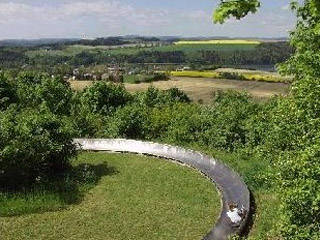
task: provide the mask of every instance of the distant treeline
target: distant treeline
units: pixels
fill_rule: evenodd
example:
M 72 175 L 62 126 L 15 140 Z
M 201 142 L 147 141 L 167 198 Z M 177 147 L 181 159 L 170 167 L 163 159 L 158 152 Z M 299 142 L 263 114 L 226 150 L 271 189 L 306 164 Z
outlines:
M 80 39 L 74 38 L 75 39 L 71 38 L 45 38 L 43 39 L 16 39 L 0 40 L 0 47 L 32 47 L 49 45 L 56 44 L 65 44 L 79 40 Z
M 75 44 L 91 46 L 114 46 L 127 44 L 131 43 L 150 42 L 162 41 L 158 38 L 154 37 L 132 36 L 134 37 L 124 37 L 118 36 L 120 37 L 111 37 L 91 39 L 75 39 L 77 38 L 71 39 L 54 39 L 56 38 L 48 39 L 37 39 L 31 40 L 25 39 L 15 40 L 17 39 L 7 40 L 0 40 L 0 47 L 46 47 L 60 48 L 66 45 L 73 45 Z
M 73 55 L 55 54 L 38 54 L 34 55 L 26 54 L 31 48 L 7 47 L 0 47 L 0 68 L 8 69 L 9 68 L 20 68 L 26 65 L 29 69 L 34 67 L 37 71 L 43 68 L 46 72 L 58 65 L 67 65 L 71 67 L 88 66 L 98 64 L 121 64 L 128 63 L 132 64 L 151 63 L 168 63 L 189 64 L 230 66 L 249 65 L 273 65 L 285 61 L 294 51 L 287 42 L 277 42 L 275 43 L 263 43 L 252 50 L 248 51 L 237 50 L 231 51 L 224 51 L 202 50 L 193 52 L 183 51 L 158 51 L 147 48 L 138 51 L 113 54 L 112 51 L 92 51 L 84 50 Z M 122 41 L 118 39 L 109 38 L 107 39 L 96 39 L 95 42 L 90 42 L 90 44 L 99 44 L 99 41 L 110 44 L 117 44 Z
M 74 44 L 90 46 L 116 46 L 128 44 L 144 42 L 153 42 L 160 41 L 158 38 L 154 37 L 136 37 L 131 39 L 122 37 L 110 37 L 106 38 L 86 39 L 77 40 L 79 41 L 69 42 L 68 45 L 74 45 Z
M 91 40 L 89 39 L 82 39 L 68 44 L 70 45 L 75 44 L 91 46 L 115 46 L 120 45 L 129 44 L 130 42 L 119 37 L 111 37 L 107 38 L 99 38 Z

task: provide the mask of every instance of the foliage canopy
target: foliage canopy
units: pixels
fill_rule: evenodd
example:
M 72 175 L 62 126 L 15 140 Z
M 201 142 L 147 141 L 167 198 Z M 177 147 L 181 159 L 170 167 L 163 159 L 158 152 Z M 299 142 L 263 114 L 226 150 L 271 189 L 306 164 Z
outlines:
M 294 76 L 296 81 L 293 85 L 292 94 L 284 99 L 279 99 L 269 111 L 259 114 L 255 121 L 259 123 L 255 125 L 253 135 L 258 136 L 263 132 L 258 129 L 262 127 L 269 133 L 254 139 L 260 139 L 260 144 L 264 150 L 264 154 L 270 156 L 278 173 L 276 180 L 282 202 L 280 217 L 280 233 L 283 239 L 320 239 L 320 224 L 319 226 L 320 206 L 319 171 L 320 167 L 319 156 L 319 133 L 320 119 L 319 110 L 320 48 L 320 0 L 305 0 L 300 4 L 296 1 L 291 1 L 291 8 L 296 12 L 297 18 L 296 28 L 291 33 L 291 44 L 294 48 L 295 52 L 288 61 L 280 65 L 280 71 Z M 259 0 L 241 0 L 239 1 L 222 1 L 214 15 L 215 22 L 223 22 L 230 17 L 242 18 L 250 12 L 255 12 L 260 5 Z

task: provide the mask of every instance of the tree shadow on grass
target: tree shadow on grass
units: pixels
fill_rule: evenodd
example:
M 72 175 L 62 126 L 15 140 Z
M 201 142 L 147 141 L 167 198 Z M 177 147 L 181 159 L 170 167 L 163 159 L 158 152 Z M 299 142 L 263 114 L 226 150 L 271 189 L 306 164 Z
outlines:
M 86 193 L 87 192 L 98 184 L 102 177 L 106 176 L 110 176 L 118 173 L 116 169 L 110 166 L 105 162 L 97 165 L 87 164 L 81 164 L 71 168 L 67 171 L 60 175 L 45 181 L 39 181 L 38 183 L 31 187 L 14 191 L 0 190 L 0 217 L 8 217 L 19 216 L 28 214 L 49 212 L 62 210 L 67 208 L 68 206 L 81 203 Z

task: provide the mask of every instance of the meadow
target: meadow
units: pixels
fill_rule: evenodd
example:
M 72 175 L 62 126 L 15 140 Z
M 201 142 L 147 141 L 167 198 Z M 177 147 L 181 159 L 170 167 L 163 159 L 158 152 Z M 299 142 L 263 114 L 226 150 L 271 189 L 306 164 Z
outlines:
M 72 162 L 74 167 L 82 166 L 82 173 L 78 175 L 85 181 L 77 183 L 81 197 L 75 202 L 68 204 L 59 197 L 59 192 L 49 194 L 42 192 L 31 194 L 27 194 L 18 198 L 4 198 L 0 194 L 0 228 L 2 240 L 36 240 L 45 239 L 53 240 L 117 239 L 139 239 L 144 240 L 155 239 L 183 239 L 190 240 L 201 239 L 212 227 L 220 212 L 220 202 L 219 195 L 210 181 L 195 170 L 164 160 L 137 155 L 98 153 L 85 152 Z M 87 181 L 97 177 L 94 184 Z

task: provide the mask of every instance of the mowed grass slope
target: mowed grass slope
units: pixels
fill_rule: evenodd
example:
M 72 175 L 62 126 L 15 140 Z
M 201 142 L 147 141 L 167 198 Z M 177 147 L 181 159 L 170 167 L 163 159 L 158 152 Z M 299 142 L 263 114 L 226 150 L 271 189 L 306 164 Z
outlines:
M 169 239 L 200 240 L 214 224 L 220 212 L 220 199 L 218 194 L 211 182 L 195 170 L 168 161 L 137 155 L 100 153 L 83 153 L 74 164 L 79 165 L 84 163 L 97 165 L 106 164 L 115 171 L 111 174 L 103 175 L 97 185 L 86 193 L 82 201 L 78 204 L 71 205 L 67 208 L 59 211 L 37 213 L 11 217 L 0 217 L 0 224 L 1 240 L 7 240 L 38 240 L 42 239 L 55 240 L 61 239 L 76 240 L 93 239 L 106 240 L 135 239 L 144 240 Z

